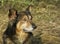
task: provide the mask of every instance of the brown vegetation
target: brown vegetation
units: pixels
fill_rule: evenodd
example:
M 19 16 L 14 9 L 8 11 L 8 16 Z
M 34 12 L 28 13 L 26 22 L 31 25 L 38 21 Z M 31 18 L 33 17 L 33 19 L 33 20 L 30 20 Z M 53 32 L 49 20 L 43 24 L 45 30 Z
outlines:
M 7 15 L 8 15 L 8 10 L 10 7 L 13 7 L 16 8 L 18 11 L 21 11 L 24 10 L 27 6 L 31 4 L 33 5 L 32 11 L 31 12 L 33 17 L 33 22 L 35 22 L 37 26 L 37 29 L 33 32 L 34 36 L 36 39 L 32 38 L 35 41 L 33 44 L 35 44 L 36 41 L 40 41 L 36 43 L 37 44 L 39 43 L 39 44 L 60 44 L 60 0 L 50 0 L 48 1 L 48 0 L 32 0 L 32 1 L 28 1 L 28 0 L 26 0 L 24 1 L 24 0 L 22 0 L 20 1 L 20 0 L 15 1 L 13 0 L 13 1 L 7 1 L 8 2 L 4 1 L 4 4 L 1 4 L 1 6 L 0 6 L 0 44 L 2 44 L 2 35 L 6 28 L 7 27 L 8 17 Z M 35 40 L 37 40 L 35 41 Z M 2 2 L 1 2 L 2 3 Z M 9 41 L 8 41 L 9 42 Z M 27 43 L 28 43 L 28 42 Z

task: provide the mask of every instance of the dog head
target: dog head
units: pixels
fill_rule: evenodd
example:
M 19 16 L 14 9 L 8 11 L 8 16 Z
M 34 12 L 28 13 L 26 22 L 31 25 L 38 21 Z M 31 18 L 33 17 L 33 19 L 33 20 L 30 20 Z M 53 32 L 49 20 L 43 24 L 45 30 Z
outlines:
M 31 6 L 30 6 L 24 11 L 20 12 L 17 18 L 17 25 L 16 26 L 18 30 L 21 30 L 25 32 L 32 32 L 36 27 L 36 26 L 32 21 L 32 17 L 30 12 Z

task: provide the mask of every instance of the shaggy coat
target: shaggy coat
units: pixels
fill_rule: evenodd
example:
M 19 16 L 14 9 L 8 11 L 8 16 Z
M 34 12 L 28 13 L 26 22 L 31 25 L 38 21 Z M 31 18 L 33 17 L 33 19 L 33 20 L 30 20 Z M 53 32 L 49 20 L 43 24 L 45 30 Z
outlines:
M 28 37 L 29 39 L 32 35 L 33 36 L 32 32 L 36 27 L 36 26 L 32 21 L 32 17 L 30 12 L 31 6 L 27 6 L 29 7 L 24 11 L 20 11 L 22 12 L 17 13 L 17 10 L 13 9 L 9 9 L 9 13 L 8 16 L 9 20 L 7 28 L 4 33 L 3 36 L 3 44 L 7 44 L 7 38 L 8 38 L 15 44 L 21 44 L 19 43 L 24 44 L 28 41 Z

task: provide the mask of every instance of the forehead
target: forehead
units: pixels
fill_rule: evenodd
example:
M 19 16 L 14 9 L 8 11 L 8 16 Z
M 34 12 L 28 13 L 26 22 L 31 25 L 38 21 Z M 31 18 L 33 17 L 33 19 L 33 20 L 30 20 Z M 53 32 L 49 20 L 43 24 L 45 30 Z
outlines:
M 29 16 L 33 17 L 31 15 L 23 11 L 24 12 L 19 12 L 18 17 L 20 17 L 20 19 L 24 18 L 28 18 L 29 20 Z

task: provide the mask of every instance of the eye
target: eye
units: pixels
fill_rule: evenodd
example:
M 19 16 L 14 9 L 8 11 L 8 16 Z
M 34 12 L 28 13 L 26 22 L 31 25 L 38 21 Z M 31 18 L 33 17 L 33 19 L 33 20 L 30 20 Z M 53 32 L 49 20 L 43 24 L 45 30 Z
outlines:
M 28 22 L 26 21 L 28 20 L 24 19 L 20 21 L 22 22 L 20 23 L 23 23 Z
M 24 21 L 27 21 L 25 18 Z

